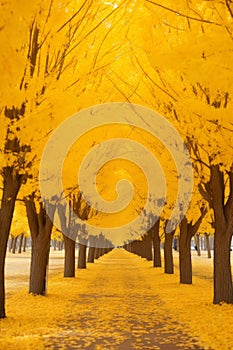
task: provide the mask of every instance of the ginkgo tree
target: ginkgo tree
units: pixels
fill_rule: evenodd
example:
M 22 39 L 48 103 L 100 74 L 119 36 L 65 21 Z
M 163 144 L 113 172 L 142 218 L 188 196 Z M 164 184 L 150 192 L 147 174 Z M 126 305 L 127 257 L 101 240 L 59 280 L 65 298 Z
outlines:
M 93 103 L 89 96 L 89 102 L 85 98 L 85 94 L 89 87 L 94 75 L 108 66 L 116 53 L 119 45 L 117 42 L 109 48 L 102 50 L 102 44 L 111 28 L 114 24 L 114 15 L 118 10 L 118 6 L 108 6 L 104 2 L 99 4 L 91 1 L 68 1 L 32 2 L 28 5 L 24 2 L 17 3 L 13 1 L 2 4 L 1 30 L 0 34 L 3 51 L 0 62 L 2 71 L 1 87 L 1 155 L 2 195 L 0 219 L 1 237 L 1 270 L 0 317 L 5 317 L 4 298 L 4 265 L 6 246 L 16 198 L 21 185 L 27 181 L 28 177 L 32 178 L 21 192 L 21 197 L 25 197 L 31 230 L 36 231 L 41 228 L 40 221 L 47 220 L 43 204 L 38 195 L 38 177 L 39 159 L 51 131 L 65 118 L 85 106 L 85 103 Z M 41 287 L 29 289 L 34 293 L 43 293 Z M 17 32 L 19 37 L 17 41 L 10 33 Z M 51 223 L 46 226 L 50 233 L 52 228 Z M 37 265 L 33 262 L 32 267 Z
M 211 1 L 207 3 L 202 1 L 194 2 L 179 1 L 175 4 L 169 1 L 163 6 L 152 1 L 147 1 L 151 16 L 151 34 L 151 38 L 159 40 L 158 35 L 163 30 L 165 40 L 160 51 L 156 47 L 150 46 L 147 50 L 153 70 L 151 74 L 153 81 L 159 81 L 165 90 L 171 94 L 171 98 L 165 98 L 160 94 L 163 108 L 167 116 L 177 127 L 190 145 L 195 165 L 200 177 L 200 192 L 214 210 L 215 239 L 214 252 L 214 304 L 222 301 L 233 303 L 233 293 L 230 260 L 230 243 L 233 230 L 233 226 L 232 156 L 233 152 L 232 143 L 232 103 L 233 85 L 230 77 L 233 68 L 232 51 L 232 3 Z M 156 23 L 156 27 L 152 25 L 159 11 L 160 19 Z
M 108 16 L 112 15 L 114 10 L 103 7 L 103 12 L 100 18 L 97 14 L 98 7 L 92 6 L 88 3 L 83 4 L 63 25 L 57 27 L 53 35 L 46 36 L 41 49 L 40 60 L 36 65 L 35 69 L 38 69 L 39 75 L 48 82 L 48 90 L 42 87 L 43 95 L 41 103 L 37 104 L 35 108 L 36 116 L 41 115 L 42 120 L 46 125 L 47 135 L 60 121 L 71 114 L 83 106 L 81 97 L 77 94 L 82 94 L 88 85 L 88 77 L 92 69 L 90 66 L 95 56 L 95 52 L 91 49 L 97 37 L 96 31 L 100 28 L 100 32 L 98 40 L 101 40 L 101 34 L 106 34 L 102 31 L 101 25 Z M 45 206 L 37 192 L 33 191 L 29 195 L 25 195 L 25 203 L 29 220 L 29 224 L 32 232 L 33 247 L 39 247 L 32 250 L 32 259 L 29 291 L 34 294 L 45 294 L 46 283 L 45 284 L 49 250 L 49 242 L 51 233 L 52 225 L 51 221 L 55 213 L 55 204 L 48 203 L 48 207 L 43 207 Z M 33 187 L 32 183 L 38 180 L 38 165 L 34 162 L 32 168 L 35 171 L 33 175 L 33 181 L 28 183 L 27 188 L 30 192 Z M 38 138 L 32 141 L 38 158 L 43 149 L 38 144 Z M 65 12 L 74 11 L 75 6 L 72 2 L 65 8 Z M 58 43 L 60 36 L 64 39 L 63 51 Z M 46 137 L 45 130 L 41 128 L 40 134 L 45 136 L 42 145 L 45 145 Z M 46 67 L 46 73 L 41 69 L 42 59 L 44 60 Z M 51 20 L 56 19 L 57 14 L 50 14 Z M 47 121 L 44 116 L 45 110 L 49 118 L 50 122 Z M 54 45 L 54 52 L 50 56 L 50 50 Z M 48 208 L 52 209 L 48 218 Z M 36 262 L 38 261 L 42 262 L 40 267 Z M 95 57 L 95 62 L 97 65 L 98 61 Z M 55 33 L 58 37 L 54 40 Z M 61 107 L 65 110 L 61 113 Z M 40 13 L 43 19 L 44 14 Z M 87 26 L 86 20 L 90 24 Z M 79 56 L 82 60 L 78 61 Z M 37 207 L 38 200 L 40 204 Z M 91 38 L 88 37 L 93 34 Z

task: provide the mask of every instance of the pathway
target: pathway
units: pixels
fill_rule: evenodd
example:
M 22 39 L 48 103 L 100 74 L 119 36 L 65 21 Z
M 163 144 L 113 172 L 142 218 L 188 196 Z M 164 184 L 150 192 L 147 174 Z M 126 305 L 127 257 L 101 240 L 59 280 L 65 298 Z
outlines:
M 203 349 L 197 345 L 197 341 L 186 334 L 181 325 L 171 320 L 171 316 L 163 308 L 163 304 L 156 293 L 151 287 L 146 274 L 147 270 L 142 262 L 142 259 L 121 249 L 115 249 L 90 266 L 88 273 L 90 278 L 85 290 L 77 291 L 76 297 L 72 301 L 72 307 L 67 312 L 67 322 L 60 325 L 60 330 L 57 334 L 44 336 L 43 341 L 46 349 L 58 350 L 62 349 L 114 350 L 148 350 L 157 349 L 170 350 Z

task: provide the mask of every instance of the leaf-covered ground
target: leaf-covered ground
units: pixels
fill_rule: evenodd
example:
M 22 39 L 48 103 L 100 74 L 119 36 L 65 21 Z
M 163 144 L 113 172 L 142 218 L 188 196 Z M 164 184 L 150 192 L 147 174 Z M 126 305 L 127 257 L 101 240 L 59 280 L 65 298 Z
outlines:
M 121 249 L 117 249 L 99 259 L 95 264 L 88 264 L 88 270 L 78 270 L 76 279 L 63 279 L 61 271 L 50 276 L 48 297 L 36 297 L 27 294 L 27 288 L 10 294 L 7 300 L 7 319 L 0 321 L 1 332 L 0 349 L 90 349 L 102 350 L 120 349 L 124 350 L 137 349 L 162 349 L 166 350 L 185 349 L 233 349 L 233 339 L 231 327 L 233 321 L 233 306 L 227 305 L 216 306 L 212 304 L 212 297 L 211 260 L 194 257 L 194 285 L 179 285 L 177 269 L 175 275 L 164 275 L 162 268 L 152 269 L 152 263 L 144 260 Z

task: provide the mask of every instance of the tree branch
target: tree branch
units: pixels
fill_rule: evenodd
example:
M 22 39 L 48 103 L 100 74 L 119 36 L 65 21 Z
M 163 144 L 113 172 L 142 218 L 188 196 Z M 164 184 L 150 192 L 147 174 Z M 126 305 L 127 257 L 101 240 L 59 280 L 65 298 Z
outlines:
M 201 214 L 199 218 L 193 226 L 191 223 L 191 229 L 190 227 L 191 235 L 193 236 L 195 235 L 199 228 L 205 215 L 206 215 L 208 211 L 207 207 L 203 207 L 205 208 L 201 208 Z
M 183 14 L 178 11 L 172 9 L 160 4 L 155 2 L 151 0 L 146 0 L 146 2 L 150 3 L 157 6 L 158 7 L 160 7 L 170 12 L 175 13 L 175 14 L 185 18 L 188 19 L 204 23 L 218 25 L 216 26 L 221 26 L 221 24 L 219 23 L 214 22 L 203 19 L 197 18 Z
M 199 191 L 203 198 L 208 202 L 211 207 L 212 207 L 212 195 L 210 191 L 209 189 L 209 192 L 206 188 L 207 185 L 207 189 L 208 188 L 207 184 L 201 184 L 201 182 L 198 186 Z
M 37 235 L 38 237 L 39 229 L 37 214 L 34 199 L 34 195 L 30 195 L 29 197 L 25 197 L 24 199 L 25 207 L 26 205 L 26 210 L 31 236 L 36 239 Z
M 224 180 L 222 171 L 220 171 L 219 165 L 211 165 L 210 170 L 211 170 L 211 174 L 210 181 L 212 189 L 212 206 L 214 210 L 215 218 L 216 225 L 221 225 L 221 230 L 225 231 L 226 227 L 226 220 L 224 210 Z

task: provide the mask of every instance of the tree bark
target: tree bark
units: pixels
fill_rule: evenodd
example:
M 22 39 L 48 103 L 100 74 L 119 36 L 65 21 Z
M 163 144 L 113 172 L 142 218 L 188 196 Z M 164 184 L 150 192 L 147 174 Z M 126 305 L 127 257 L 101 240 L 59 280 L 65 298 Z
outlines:
M 233 304 L 233 290 L 230 257 L 230 249 L 231 239 L 233 232 L 233 163 L 231 169 L 225 172 L 225 178 L 222 170 L 220 170 L 220 165 L 210 165 L 210 181 L 199 186 L 200 192 L 214 210 L 214 224 L 215 228 L 214 239 L 214 294 L 213 303 L 218 304 L 224 302 Z M 226 191 L 226 187 L 225 185 L 228 179 L 229 186 Z
M 34 195 L 30 195 L 30 196 L 24 199 L 25 202 L 28 220 L 32 241 L 31 263 L 30 272 L 30 278 L 29 293 L 36 295 L 46 295 L 47 291 L 47 277 L 49 256 L 50 246 L 50 241 L 53 224 L 50 218 L 53 218 L 55 210 L 55 205 L 50 204 L 46 204 L 50 213 L 50 217 L 48 216 L 44 206 L 44 204 L 41 200 L 40 205 L 39 212 L 36 211 L 35 199 Z
M 55 238 L 53 241 L 54 251 L 56 251 L 57 244 L 57 240 Z
M 3 181 L 3 189 L 1 202 L 0 217 L 0 318 L 6 318 L 5 307 L 5 277 L 4 273 L 5 269 L 5 259 L 8 239 L 13 216 L 16 198 L 18 194 L 20 188 L 23 182 L 23 176 L 16 173 L 14 167 L 4 167 L 2 171 Z
M 199 256 L 201 256 L 200 241 L 200 235 L 199 234 L 195 234 L 194 239 L 195 239 L 195 243 L 198 257 Z
M 179 250 L 179 259 L 180 279 L 180 283 L 188 284 L 192 284 L 192 272 L 191 249 L 191 240 L 194 235 L 195 235 L 199 228 L 203 218 L 206 214 L 207 213 L 207 209 L 205 208 L 201 208 L 201 214 L 198 220 L 193 224 L 192 222 L 188 222 L 186 217 L 184 217 L 180 224 Z
M 92 263 L 94 263 L 95 249 L 95 247 L 91 247 L 91 245 L 89 248 L 87 262 Z
M 23 243 L 24 235 L 23 232 L 20 236 L 19 246 L 18 251 L 19 255 L 22 251 L 22 249 Z
M 214 304 L 218 304 L 222 302 L 233 303 L 233 298 L 232 277 L 230 257 L 230 248 L 231 236 L 226 234 L 222 234 L 222 232 L 218 232 L 216 229 L 215 233 L 214 246 Z
M 98 259 L 100 256 L 100 248 L 96 247 L 95 250 L 94 259 Z
M 173 242 L 173 238 L 175 231 L 174 231 L 170 233 L 165 233 L 164 250 L 164 272 L 167 274 L 173 274 L 174 272 L 173 254 L 172 249 Z
M 133 254 L 137 254 L 138 256 L 137 242 L 138 241 L 132 241 L 131 244 L 131 251 Z
M 141 245 L 141 257 L 147 259 L 148 261 L 152 261 L 153 257 L 152 256 L 152 241 L 151 237 L 149 233 L 148 233 L 142 238 Z
M 16 252 L 16 248 L 17 244 L 18 236 L 15 236 L 14 238 L 12 252 L 14 255 Z
M 14 236 L 10 235 L 10 241 L 9 248 L 9 252 L 11 252 L 13 247 L 14 240 Z
M 99 256 L 99 259 L 102 255 L 102 251 L 103 252 L 102 248 L 99 248 L 98 258 Z
M 177 240 L 177 247 L 176 251 L 179 252 L 179 239 L 180 239 L 178 235 Z
M 211 258 L 211 252 L 210 245 L 209 236 L 206 232 L 205 234 L 206 247 L 207 253 L 208 258 Z
M 75 277 L 75 243 L 76 237 L 71 237 L 71 209 L 70 211 L 71 206 L 71 202 L 69 202 L 68 213 L 68 215 L 66 215 L 66 206 L 64 206 L 60 204 L 58 204 L 58 214 L 60 219 L 61 227 L 63 235 L 63 240 L 65 247 L 65 251 L 64 272 L 64 277 Z M 59 243 L 61 243 L 60 240 Z M 60 251 L 60 246 L 59 249 Z
M 160 224 L 160 219 L 158 219 L 154 225 L 150 230 L 149 232 L 151 236 L 153 244 L 153 266 L 156 267 L 160 267 L 162 266 L 161 257 L 160 238 L 159 232 Z
M 179 259 L 180 279 L 180 283 L 188 284 L 192 284 L 192 270 L 191 251 L 191 241 L 192 235 L 190 231 L 188 230 L 188 226 L 187 219 L 185 218 L 181 221 L 180 228 L 179 249 Z
M 78 260 L 78 268 L 81 269 L 86 269 L 86 247 L 87 249 L 86 245 L 79 243 L 79 247 Z
M 27 242 L 27 238 L 28 237 L 24 236 L 23 250 L 23 252 L 26 252 Z
M 50 239 L 50 235 L 44 232 L 40 232 L 38 236 L 32 240 L 31 266 L 30 267 L 30 278 L 29 293 L 36 295 L 46 295 L 47 291 L 47 281 L 48 265 L 49 257 Z
M 69 238 L 68 236 L 64 235 L 63 236 L 65 248 L 65 253 L 64 272 L 64 277 L 75 277 L 75 241 Z
M 228 174 L 229 178 L 229 197 L 225 205 L 225 187 L 223 174 L 218 165 L 211 165 L 211 182 L 213 206 L 214 211 L 215 225 L 214 250 L 214 305 L 222 302 L 233 303 L 233 292 L 232 277 L 230 257 L 230 247 L 233 230 L 233 164 L 231 170 Z

